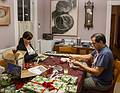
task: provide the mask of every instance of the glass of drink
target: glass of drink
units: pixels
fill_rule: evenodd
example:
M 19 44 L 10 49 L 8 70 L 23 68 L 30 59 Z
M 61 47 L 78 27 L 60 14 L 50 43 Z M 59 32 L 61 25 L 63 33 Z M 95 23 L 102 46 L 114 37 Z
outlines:
M 64 68 L 64 74 L 68 74 L 68 68 Z

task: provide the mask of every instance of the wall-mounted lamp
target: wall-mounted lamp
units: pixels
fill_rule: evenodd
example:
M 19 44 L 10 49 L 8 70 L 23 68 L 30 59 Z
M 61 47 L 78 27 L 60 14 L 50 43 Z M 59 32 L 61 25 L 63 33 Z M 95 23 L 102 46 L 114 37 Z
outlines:
M 84 23 L 85 28 L 88 28 L 88 30 L 93 27 L 93 13 L 94 3 L 89 0 L 89 1 L 85 3 L 85 25 Z

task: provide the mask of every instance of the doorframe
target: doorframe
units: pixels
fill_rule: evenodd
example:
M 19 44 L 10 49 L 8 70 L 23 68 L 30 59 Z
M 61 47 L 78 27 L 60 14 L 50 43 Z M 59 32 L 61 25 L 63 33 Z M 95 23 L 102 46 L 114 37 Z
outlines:
M 38 0 L 32 0 L 34 3 L 34 9 L 33 7 L 34 11 L 34 20 L 31 21 L 34 22 L 33 25 L 33 29 L 34 33 L 33 33 L 35 45 L 35 48 L 38 49 L 38 22 L 37 9 L 37 4 Z M 18 17 L 17 4 L 17 0 L 14 0 L 14 24 L 15 38 L 15 48 L 18 44 L 19 40 L 18 38 L 19 34 L 18 31 L 19 33 L 18 29 L 19 31 L 18 26 Z
M 120 5 L 120 1 L 107 1 L 107 10 L 106 23 L 106 43 L 109 47 L 110 45 L 110 38 L 111 24 L 111 20 L 112 6 L 115 5 Z

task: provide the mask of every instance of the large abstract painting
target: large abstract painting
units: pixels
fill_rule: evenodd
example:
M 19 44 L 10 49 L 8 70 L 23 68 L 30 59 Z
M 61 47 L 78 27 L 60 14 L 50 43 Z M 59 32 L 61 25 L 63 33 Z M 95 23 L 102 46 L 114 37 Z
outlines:
M 0 26 L 5 26 L 10 24 L 10 7 L 6 6 L 0 6 Z
M 77 36 L 78 28 L 77 30 L 78 26 L 78 0 L 51 0 L 51 30 L 53 35 L 60 35 L 73 36 Z

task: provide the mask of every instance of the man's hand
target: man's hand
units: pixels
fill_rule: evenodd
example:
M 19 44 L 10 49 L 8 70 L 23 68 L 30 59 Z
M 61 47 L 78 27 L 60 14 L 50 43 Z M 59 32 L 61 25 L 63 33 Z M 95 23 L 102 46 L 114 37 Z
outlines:
M 70 62 L 72 60 L 78 60 L 79 58 L 79 56 L 77 55 L 69 55 Z
M 78 61 L 73 60 L 71 61 L 74 65 L 79 66 L 80 62 Z

